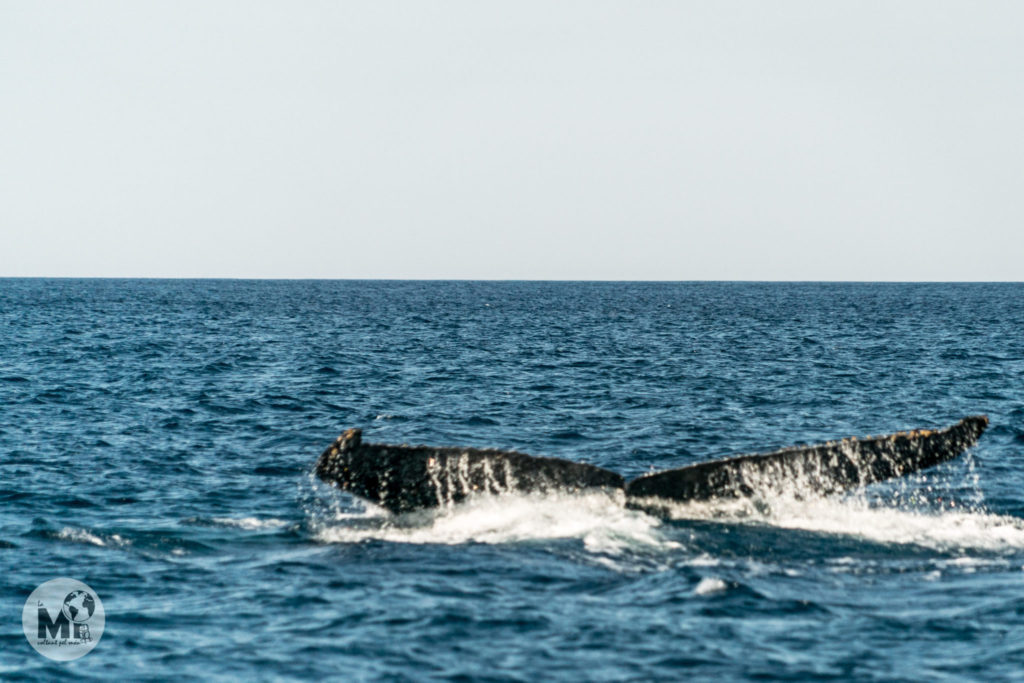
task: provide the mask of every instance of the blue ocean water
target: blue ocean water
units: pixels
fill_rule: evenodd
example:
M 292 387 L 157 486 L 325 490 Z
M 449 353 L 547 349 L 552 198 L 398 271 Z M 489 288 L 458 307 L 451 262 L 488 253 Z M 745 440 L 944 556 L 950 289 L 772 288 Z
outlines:
M 579 680 L 725 679 L 988 680 L 1024 677 L 1024 284 L 857 284 L 50 280 L 7 280 L 0 285 L 0 676 L 14 680 L 94 679 Z M 491 498 L 416 518 L 392 518 L 314 480 L 310 470 L 321 450 L 345 427 L 363 427 L 365 441 L 501 447 L 598 464 L 630 476 L 716 457 L 841 437 L 947 425 L 977 412 L 989 414 L 993 425 L 967 456 L 915 477 L 824 501 L 787 496 L 738 504 L 680 506 L 668 520 L 625 509 L 609 495 Z M 21 630 L 21 608 L 36 585 L 62 575 L 87 582 L 103 600 L 107 625 L 97 649 L 73 663 L 54 663 L 33 651 Z

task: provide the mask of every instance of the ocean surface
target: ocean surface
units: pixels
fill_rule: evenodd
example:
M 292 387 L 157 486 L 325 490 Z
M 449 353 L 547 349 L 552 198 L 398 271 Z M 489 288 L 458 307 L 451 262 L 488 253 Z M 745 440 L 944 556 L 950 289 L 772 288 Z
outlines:
M 1024 284 L 620 283 L 4 279 L 0 292 L 0 679 L 265 680 L 275 679 L 529 681 L 556 680 L 1003 680 L 1024 678 Z M 598 464 L 628 476 L 734 454 L 843 437 L 945 425 L 983 412 L 992 425 L 966 457 L 917 476 L 826 500 L 787 495 L 741 503 L 679 506 L 665 519 L 627 509 L 612 495 L 483 498 L 429 515 L 395 518 L 318 482 L 310 472 L 319 453 L 345 428 L 362 427 L 365 441 L 501 447 Z M 60 664 L 35 653 L 22 633 L 21 610 L 35 586 L 59 576 L 85 581 L 102 599 L 107 625 L 97 648 L 79 660 Z

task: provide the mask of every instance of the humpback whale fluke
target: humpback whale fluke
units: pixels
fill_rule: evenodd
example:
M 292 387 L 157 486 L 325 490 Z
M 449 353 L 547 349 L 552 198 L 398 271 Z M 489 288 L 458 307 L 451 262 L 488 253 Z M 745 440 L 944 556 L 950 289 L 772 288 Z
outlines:
M 986 416 L 972 416 L 942 430 L 922 429 L 859 439 L 855 437 L 813 445 L 786 448 L 768 453 L 742 455 L 645 475 L 627 482 L 618 474 L 596 466 L 554 458 L 533 456 L 508 450 L 362 443 L 361 429 L 348 429 L 324 451 L 315 465 L 318 478 L 396 513 L 457 503 L 476 493 L 577 491 L 590 488 L 623 489 L 629 507 L 656 508 L 659 501 L 682 502 L 744 497 L 790 489 L 822 496 L 905 475 L 951 460 L 974 444 L 989 424 Z

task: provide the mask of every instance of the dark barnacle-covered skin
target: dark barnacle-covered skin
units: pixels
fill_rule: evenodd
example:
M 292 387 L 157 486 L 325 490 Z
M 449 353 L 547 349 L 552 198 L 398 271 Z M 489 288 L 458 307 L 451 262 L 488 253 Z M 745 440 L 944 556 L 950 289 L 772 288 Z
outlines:
M 506 450 L 378 444 L 363 444 L 360 429 L 348 429 L 324 452 L 317 462 L 316 473 L 319 478 L 355 495 L 394 512 L 402 512 L 457 503 L 474 494 L 518 492 L 574 492 L 589 488 L 623 489 L 624 481 L 620 475 L 596 466 L 559 459 L 538 457 Z
M 638 499 L 665 499 L 684 502 L 753 496 L 782 489 L 816 495 L 827 495 L 913 473 L 951 460 L 975 443 L 988 424 L 988 417 L 973 415 L 943 430 L 922 429 L 866 438 L 854 437 L 808 446 L 786 448 L 770 453 L 743 455 L 642 476 L 629 482 L 626 487 L 627 498 L 634 507 Z

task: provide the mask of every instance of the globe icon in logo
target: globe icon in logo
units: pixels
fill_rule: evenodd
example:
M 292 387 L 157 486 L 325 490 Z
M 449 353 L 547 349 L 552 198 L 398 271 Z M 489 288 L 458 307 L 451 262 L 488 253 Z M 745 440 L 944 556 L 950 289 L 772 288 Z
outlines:
M 82 623 L 88 620 L 93 614 L 95 610 L 95 602 L 92 595 L 86 591 L 82 590 L 76 590 L 67 594 L 63 602 L 62 609 L 63 614 L 71 621 L 77 623 Z

